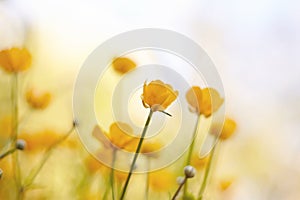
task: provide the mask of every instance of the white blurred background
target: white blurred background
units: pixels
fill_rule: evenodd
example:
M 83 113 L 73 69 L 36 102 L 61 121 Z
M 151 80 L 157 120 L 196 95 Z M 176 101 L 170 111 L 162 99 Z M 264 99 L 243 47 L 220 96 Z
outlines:
M 235 137 L 223 145 L 217 174 L 222 175 L 234 176 L 236 180 L 222 199 L 300 199 L 300 153 L 300 64 L 299 60 L 300 44 L 300 2 L 295 0 L 250 0 L 240 1 L 236 0 L 222 1 L 197 0 L 191 1 L 182 0 L 162 1 L 142 1 L 134 0 L 130 1 L 62 0 L 41 1 L 37 0 L 1 0 L 0 5 L 0 49 L 26 44 L 35 56 L 33 65 L 34 71 L 29 82 L 33 84 L 43 81 L 43 87 L 56 92 L 59 87 L 60 91 L 55 94 L 65 102 L 71 102 L 72 88 L 77 72 L 87 56 L 102 42 L 115 35 L 132 29 L 153 27 L 173 30 L 186 35 L 203 47 L 214 62 L 223 81 L 226 95 L 226 112 L 238 122 L 238 130 Z M 72 119 L 71 105 L 61 113 L 61 117 Z M 65 104 L 57 100 L 55 109 L 61 109 Z M 56 115 L 58 110 L 47 111 L 50 117 Z M 55 123 L 59 126 L 64 127 L 63 122 L 57 122 L 56 118 L 51 123 Z

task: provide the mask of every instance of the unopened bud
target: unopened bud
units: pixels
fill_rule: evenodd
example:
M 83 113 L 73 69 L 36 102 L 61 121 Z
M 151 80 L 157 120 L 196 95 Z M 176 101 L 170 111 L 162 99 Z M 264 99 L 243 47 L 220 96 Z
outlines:
M 180 185 L 184 183 L 185 179 L 185 177 L 180 176 L 178 177 L 177 177 L 176 181 L 178 185 Z
M 22 139 L 18 139 L 16 143 L 16 148 L 20 150 L 24 150 L 26 146 L 26 141 Z
M 191 178 L 195 176 L 196 172 L 195 168 L 193 166 L 189 165 L 185 167 L 184 170 L 185 175 L 187 178 Z

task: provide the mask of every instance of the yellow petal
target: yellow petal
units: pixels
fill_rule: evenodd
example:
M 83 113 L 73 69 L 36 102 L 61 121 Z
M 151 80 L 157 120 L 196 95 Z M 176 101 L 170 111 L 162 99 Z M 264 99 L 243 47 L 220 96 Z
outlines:
M 51 98 L 51 94 L 47 92 L 41 92 L 37 90 L 36 90 L 31 89 L 26 92 L 26 100 L 27 102 L 32 108 L 37 109 L 44 109 L 49 105 Z
M 112 63 L 113 68 L 119 73 L 122 74 L 124 74 L 133 69 L 136 68 L 136 63 L 132 60 L 126 57 L 119 57 L 115 59 L 114 59 Z
M 200 104 L 202 100 L 202 91 L 200 87 L 194 86 L 188 90 L 186 94 L 186 98 L 189 105 L 193 108 L 194 112 L 198 113 L 199 115 L 200 113 Z
M 225 140 L 231 137 L 235 131 L 236 130 L 236 126 L 237 126 L 235 121 L 229 118 L 226 118 L 223 126 L 222 131 L 219 138 L 222 140 Z
M 18 48 L 13 48 L 9 49 L 0 51 L 0 67 L 1 67 L 6 71 L 10 73 L 14 73 L 24 71 L 28 69 L 30 67 L 31 63 L 31 56 L 27 49 L 23 48 L 22 49 Z

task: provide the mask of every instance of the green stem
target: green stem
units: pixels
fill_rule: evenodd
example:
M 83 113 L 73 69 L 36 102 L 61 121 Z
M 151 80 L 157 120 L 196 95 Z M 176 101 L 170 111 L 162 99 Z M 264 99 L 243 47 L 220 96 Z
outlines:
M 133 171 L 135 167 L 136 161 L 138 157 L 139 153 L 141 149 L 142 144 L 147 130 L 153 113 L 152 109 L 151 108 L 146 122 L 140 139 L 135 153 L 134 156 L 130 169 L 129 173 L 128 175 L 123 189 L 122 192 L 120 200 L 123 200 L 125 196 L 126 191 Z
M 150 166 L 150 158 L 151 160 L 150 156 L 148 159 L 147 157 L 147 168 L 148 166 L 147 171 L 146 184 L 145 199 L 148 200 L 149 196 L 149 191 L 150 177 L 149 178 L 150 172 L 149 174 Z
M 190 165 L 192 155 L 194 148 L 196 138 L 198 127 L 200 120 L 200 115 L 197 115 L 197 120 L 195 125 L 193 134 L 192 139 L 191 145 L 190 145 L 187 158 L 186 162 L 186 166 Z M 184 187 L 184 195 L 182 196 L 186 196 L 187 192 L 188 184 L 187 182 Z
M 184 184 L 185 185 L 187 182 L 187 177 L 185 177 L 183 181 L 179 186 L 177 190 L 174 195 L 173 194 L 172 200 L 175 200 L 178 195 L 180 191 Z
M 43 157 L 40 163 L 37 167 L 38 168 L 33 169 L 26 179 L 24 183 L 24 187 L 25 189 L 31 185 L 34 181 L 37 176 L 45 164 L 46 162 L 49 158 L 51 154 L 53 149 L 56 147 L 66 139 L 67 139 L 70 134 L 72 133 L 75 128 L 75 125 L 73 125 L 71 129 L 67 132 L 67 134 L 63 136 L 53 144 L 49 147 L 48 148 L 45 152 Z
M 207 166 L 205 170 L 204 178 L 203 179 L 200 190 L 198 196 L 198 200 L 202 200 L 203 198 L 203 197 L 206 187 L 208 180 L 209 175 L 212 167 L 212 164 L 213 158 L 215 154 L 215 149 L 217 148 L 217 144 L 219 143 L 216 143 L 211 152 L 210 155 Z
M 112 163 L 110 177 L 111 190 L 112 194 L 112 199 L 115 200 L 115 196 L 114 183 L 114 168 L 116 157 L 116 149 L 113 149 L 112 156 Z
M 14 148 L 12 149 L 11 149 L 0 155 L 0 161 L 2 159 L 10 154 L 11 154 L 17 150 L 18 149 Z

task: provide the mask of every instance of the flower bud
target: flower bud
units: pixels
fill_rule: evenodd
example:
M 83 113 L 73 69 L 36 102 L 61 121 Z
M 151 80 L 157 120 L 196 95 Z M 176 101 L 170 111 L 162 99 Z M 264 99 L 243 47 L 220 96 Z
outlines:
M 18 139 L 16 143 L 16 148 L 20 150 L 24 150 L 26 146 L 26 141 L 22 139 Z
M 185 175 L 187 178 L 191 178 L 195 176 L 196 172 L 195 168 L 193 166 L 189 165 L 185 167 L 184 166 L 184 171 Z
M 0 167 L 0 178 L 1 180 L 3 173 L 3 171 Z
M 176 181 L 178 185 L 180 185 L 184 183 L 185 179 L 185 177 L 180 176 L 178 177 L 177 177 Z

